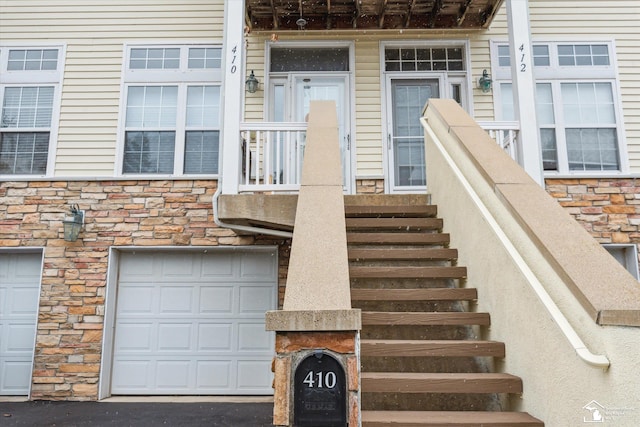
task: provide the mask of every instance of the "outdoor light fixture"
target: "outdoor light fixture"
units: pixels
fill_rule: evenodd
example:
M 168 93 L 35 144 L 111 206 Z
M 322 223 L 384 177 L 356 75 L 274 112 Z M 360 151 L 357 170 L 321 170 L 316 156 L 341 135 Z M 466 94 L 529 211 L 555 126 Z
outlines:
M 255 76 L 253 69 L 245 83 L 247 92 L 251 93 L 255 93 L 258 89 L 259 82 Z
M 84 223 L 84 211 L 78 209 L 78 205 L 74 205 L 76 204 L 70 206 L 71 216 L 65 218 L 63 222 L 64 228 L 64 241 L 75 242 L 78 238 L 79 234 Z
M 484 69 L 482 75 L 478 80 L 478 86 L 481 90 L 483 93 L 487 93 L 491 91 L 492 84 L 492 80 L 486 69 Z

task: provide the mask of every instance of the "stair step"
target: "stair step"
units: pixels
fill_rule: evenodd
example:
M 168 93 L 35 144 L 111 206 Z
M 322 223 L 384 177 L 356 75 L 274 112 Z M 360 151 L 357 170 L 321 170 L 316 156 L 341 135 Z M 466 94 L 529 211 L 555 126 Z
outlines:
M 536 418 L 524 412 L 491 412 L 469 411 L 365 411 L 361 413 L 363 427 L 381 427 L 385 426 L 402 427 L 420 427 L 424 426 L 455 427 L 511 427 L 543 427 L 544 423 Z
M 363 228 L 368 229 L 372 228 L 379 229 L 409 230 L 416 231 L 427 229 L 434 230 L 438 230 L 442 229 L 443 223 L 442 219 L 434 218 L 418 217 L 420 218 L 346 218 L 346 225 L 347 229 L 354 229 Z
M 375 312 L 365 311 L 361 313 L 362 325 L 490 325 L 490 315 L 487 313 L 465 312 Z
M 376 392 L 427 393 L 522 393 L 522 380 L 518 377 L 509 374 L 499 373 L 409 373 L 387 372 L 361 372 L 361 388 L 363 393 Z
M 364 356 L 388 356 L 411 357 L 433 357 L 440 356 L 465 357 L 486 356 L 503 358 L 505 355 L 505 346 L 503 342 L 489 341 L 459 340 L 387 340 L 363 339 L 361 342 L 361 354 Z
M 392 217 L 434 217 L 437 213 L 437 207 L 434 205 L 345 205 L 345 213 L 347 217 L 361 216 Z
M 361 233 L 347 232 L 346 235 L 348 244 L 448 244 L 450 240 L 449 234 L 445 233 L 406 233 L 402 232 L 388 233 Z
M 450 260 L 457 259 L 458 253 L 457 249 L 441 248 L 408 248 L 404 247 L 396 248 L 362 248 L 351 246 L 348 250 L 348 256 L 350 260 L 390 260 L 394 261 L 399 260 Z
M 466 277 L 467 273 L 466 267 L 432 266 L 405 266 L 401 267 L 385 266 L 349 266 L 349 272 L 350 278 L 418 278 L 422 279 L 439 278 L 459 279 Z
M 469 301 L 477 299 L 477 290 L 474 288 L 435 288 L 413 289 L 381 289 L 359 288 L 351 288 L 351 297 L 352 301 L 435 301 L 464 300 Z

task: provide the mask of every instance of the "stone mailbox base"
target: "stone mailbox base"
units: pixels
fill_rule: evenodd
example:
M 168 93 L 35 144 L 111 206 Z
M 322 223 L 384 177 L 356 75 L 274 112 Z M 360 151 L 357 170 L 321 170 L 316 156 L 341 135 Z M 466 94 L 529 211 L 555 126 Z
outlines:
M 338 331 L 334 332 L 324 331 L 277 331 L 276 336 L 276 354 L 273 365 L 274 377 L 274 416 L 273 423 L 277 426 L 293 426 L 296 421 L 294 417 L 294 377 L 296 369 L 301 362 L 310 355 L 321 352 L 330 356 L 337 360 L 342 366 L 346 375 L 346 419 L 350 427 L 359 426 L 359 366 L 360 366 L 356 350 L 358 341 L 358 331 Z

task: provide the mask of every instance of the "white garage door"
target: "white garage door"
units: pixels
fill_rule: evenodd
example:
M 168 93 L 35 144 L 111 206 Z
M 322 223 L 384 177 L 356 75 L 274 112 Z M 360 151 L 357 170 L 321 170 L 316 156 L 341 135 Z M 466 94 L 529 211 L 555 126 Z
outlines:
M 41 254 L 37 253 L 5 254 L 0 254 L 0 395 L 28 395 L 30 383 L 39 296 L 39 286 L 41 275 Z
M 125 253 L 121 256 L 117 302 L 111 394 L 272 394 L 270 366 L 274 351 L 274 333 L 265 331 L 265 311 L 277 308 L 277 259 L 275 251 L 211 251 L 207 253 Z

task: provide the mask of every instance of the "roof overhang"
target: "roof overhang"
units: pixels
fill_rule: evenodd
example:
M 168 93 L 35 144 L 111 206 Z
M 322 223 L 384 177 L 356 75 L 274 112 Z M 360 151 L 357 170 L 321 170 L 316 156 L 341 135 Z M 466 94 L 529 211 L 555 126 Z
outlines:
M 290 30 L 406 29 L 483 29 L 489 26 L 504 0 L 246 0 L 245 21 L 248 28 L 257 31 Z

